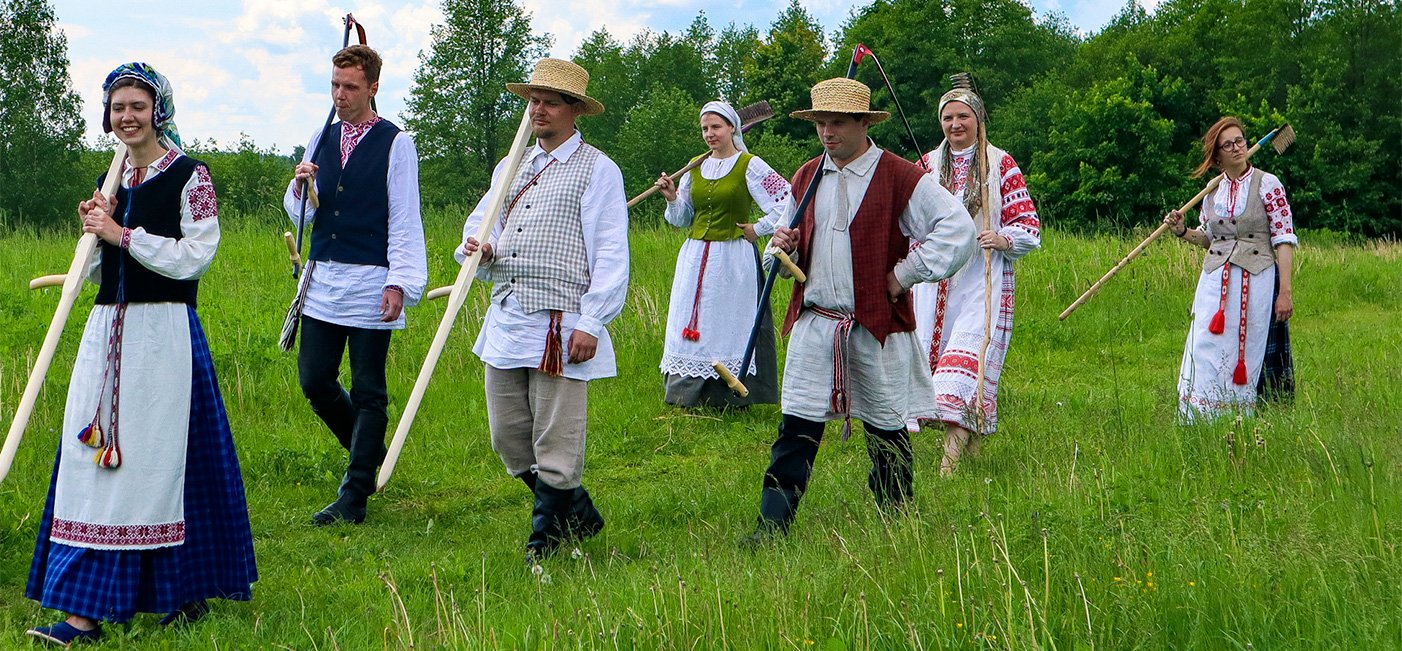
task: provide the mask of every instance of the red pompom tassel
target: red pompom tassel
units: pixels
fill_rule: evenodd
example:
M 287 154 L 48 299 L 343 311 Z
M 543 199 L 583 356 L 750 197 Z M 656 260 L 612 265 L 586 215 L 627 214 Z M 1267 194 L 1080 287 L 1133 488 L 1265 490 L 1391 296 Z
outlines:
M 685 340 L 692 341 L 698 341 L 700 337 L 700 334 L 698 330 L 691 328 L 683 328 L 682 335 Z
M 1225 329 L 1225 316 L 1224 309 L 1219 309 L 1210 322 L 1208 330 L 1213 334 L 1222 334 Z
M 1243 359 L 1239 358 L 1238 362 L 1235 369 L 1233 377 L 1233 382 L 1237 385 L 1246 385 L 1248 378 L 1246 366 Z

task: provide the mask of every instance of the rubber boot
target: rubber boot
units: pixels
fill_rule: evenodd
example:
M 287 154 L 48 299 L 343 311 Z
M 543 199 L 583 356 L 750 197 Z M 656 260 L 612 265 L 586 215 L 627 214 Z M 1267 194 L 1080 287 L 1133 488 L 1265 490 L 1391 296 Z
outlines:
M 567 514 L 565 524 L 565 533 L 567 537 L 581 540 L 586 539 L 598 534 L 604 528 L 605 522 L 602 516 L 594 504 L 587 490 L 580 486 L 573 490 L 571 506 Z
M 528 566 L 550 556 L 559 548 L 566 536 L 565 525 L 568 513 L 573 503 L 576 489 L 561 489 L 555 488 L 542 481 L 536 480 L 534 488 L 535 496 L 531 521 L 532 529 L 526 544 L 525 560 Z

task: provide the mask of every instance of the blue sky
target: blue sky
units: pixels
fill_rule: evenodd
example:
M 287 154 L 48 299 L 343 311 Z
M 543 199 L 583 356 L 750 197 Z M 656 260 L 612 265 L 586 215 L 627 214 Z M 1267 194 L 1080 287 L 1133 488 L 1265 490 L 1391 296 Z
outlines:
M 144 60 L 169 77 L 176 93 L 177 120 L 184 138 L 230 144 L 246 133 L 261 147 L 287 152 L 320 126 L 329 108 L 329 57 L 339 46 L 341 16 L 350 11 L 367 27 L 368 40 L 386 59 L 378 102 L 382 115 L 399 121 L 421 51 L 429 46 L 429 26 L 442 21 L 439 0 L 366 0 L 356 3 L 334 0 L 154 0 L 115 4 L 107 0 L 54 0 L 60 28 L 68 35 L 72 82 L 82 97 L 89 136 L 100 133 L 100 85 L 107 72 L 123 61 Z M 732 22 L 766 28 L 788 2 L 775 0 L 521 0 L 533 17 L 534 30 L 554 36 L 553 55 L 567 57 L 588 34 L 603 26 L 622 41 L 644 30 L 676 31 L 686 27 L 703 8 L 716 28 Z M 1029 0 L 1036 13 L 1062 12 L 1082 31 L 1095 32 L 1124 6 L 1126 0 Z M 800 0 L 831 34 L 859 3 L 840 0 Z M 1158 0 L 1141 0 L 1141 4 L 1153 7 Z

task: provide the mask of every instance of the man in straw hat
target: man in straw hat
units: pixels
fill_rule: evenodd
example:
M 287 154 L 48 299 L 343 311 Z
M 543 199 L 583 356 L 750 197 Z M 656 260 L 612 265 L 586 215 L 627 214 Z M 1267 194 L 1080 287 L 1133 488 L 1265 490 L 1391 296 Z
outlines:
M 603 113 L 603 105 L 586 94 L 589 75 L 580 65 L 548 57 L 538 62 L 528 83 L 507 84 L 508 90 L 526 99 L 536 141 L 516 168 L 515 161 L 502 160 L 493 172 L 492 187 L 507 183 L 507 205 L 488 242 L 479 244 L 474 237 L 487 210 L 485 195 L 465 222 L 463 246 L 455 253 L 460 262 L 481 247 L 479 278 L 493 282 L 491 303 L 473 350 L 486 365 L 484 379 L 492 444 L 510 475 L 521 479 L 534 492 L 532 530 L 525 547 L 529 564 L 549 555 L 567 539 L 592 537 L 605 523 L 581 482 L 586 438 L 588 381 L 616 375 L 615 357 L 607 326 L 622 311 L 628 284 L 627 208 L 621 171 L 613 161 L 583 140 L 575 125 L 579 116 Z
M 372 101 L 377 91 L 382 60 L 372 48 L 353 44 L 334 55 L 331 89 L 338 119 L 325 134 L 314 132 L 284 196 L 284 207 L 295 225 L 300 220 L 302 183 L 311 178 L 320 207 L 306 209 L 308 223 L 315 219 L 307 268 L 298 294 L 301 308 L 298 366 L 301 389 L 313 409 L 349 454 L 349 462 L 335 501 L 313 516 L 313 525 L 364 521 L 368 496 L 375 491 L 374 474 L 384 457 L 387 410 L 386 364 L 391 332 L 405 327 L 404 308 L 416 304 L 427 282 L 426 250 L 420 212 L 417 154 L 412 137 L 375 112 Z M 343 353 L 348 349 L 352 387 L 348 393 L 338 380 Z M 318 150 L 318 143 L 323 136 L 330 140 Z
M 807 276 L 807 283 L 795 284 L 782 330 L 790 336 L 782 386 L 782 419 L 763 481 L 758 528 L 746 542 L 760 542 L 776 532 L 786 533 L 809 479 L 827 420 L 844 420 L 843 438 L 849 437 L 852 417 L 862 420 L 872 464 L 868 483 L 883 511 L 900 507 L 913 496 L 912 454 L 905 419 L 936 413 L 931 382 L 914 332 L 915 320 L 908 291 L 914 284 L 951 277 L 975 251 L 973 227 L 965 207 L 920 168 L 877 146 L 867 135 L 870 125 L 889 119 L 890 113 L 870 110 L 870 89 L 856 80 L 839 78 L 822 81 L 811 90 L 812 109 L 793 112 L 790 116 L 814 122 L 826 155 L 806 162 L 793 178 L 793 196 L 802 196 L 820 171 L 824 176 L 796 229 L 778 227 L 771 244 L 791 255 Z M 788 208 L 789 224 L 797 207 Z

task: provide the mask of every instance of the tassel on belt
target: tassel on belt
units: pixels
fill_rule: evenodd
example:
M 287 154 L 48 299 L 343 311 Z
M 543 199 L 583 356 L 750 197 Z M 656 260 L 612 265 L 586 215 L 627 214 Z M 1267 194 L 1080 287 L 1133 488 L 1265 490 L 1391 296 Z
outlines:
M 1244 359 L 1245 355 L 1250 274 L 1246 269 L 1242 268 L 1242 281 L 1238 335 L 1238 359 L 1233 375 L 1233 383 L 1240 386 L 1246 385 L 1248 380 L 1247 371 Z M 1230 272 L 1233 265 L 1229 262 L 1222 266 L 1222 281 L 1219 305 L 1219 309 L 1209 323 L 1209 333 L 1219 335 L 1225 332 L 1225 309 L 1230 281 Z
M 848 382 L 849 369 L 848 359 L 850 351 L 850 336 L 855 320 L 854 314 L 809 305 L 808 309 L 818 316 L 837 321 L 832 343 L 834 359 L 832 377 L 832 390 L 830 396 L 830 411 L 844 415 L 844 423 L 842 431 L 842 440 L 848 440 L 851 435 L 851 409 Z

